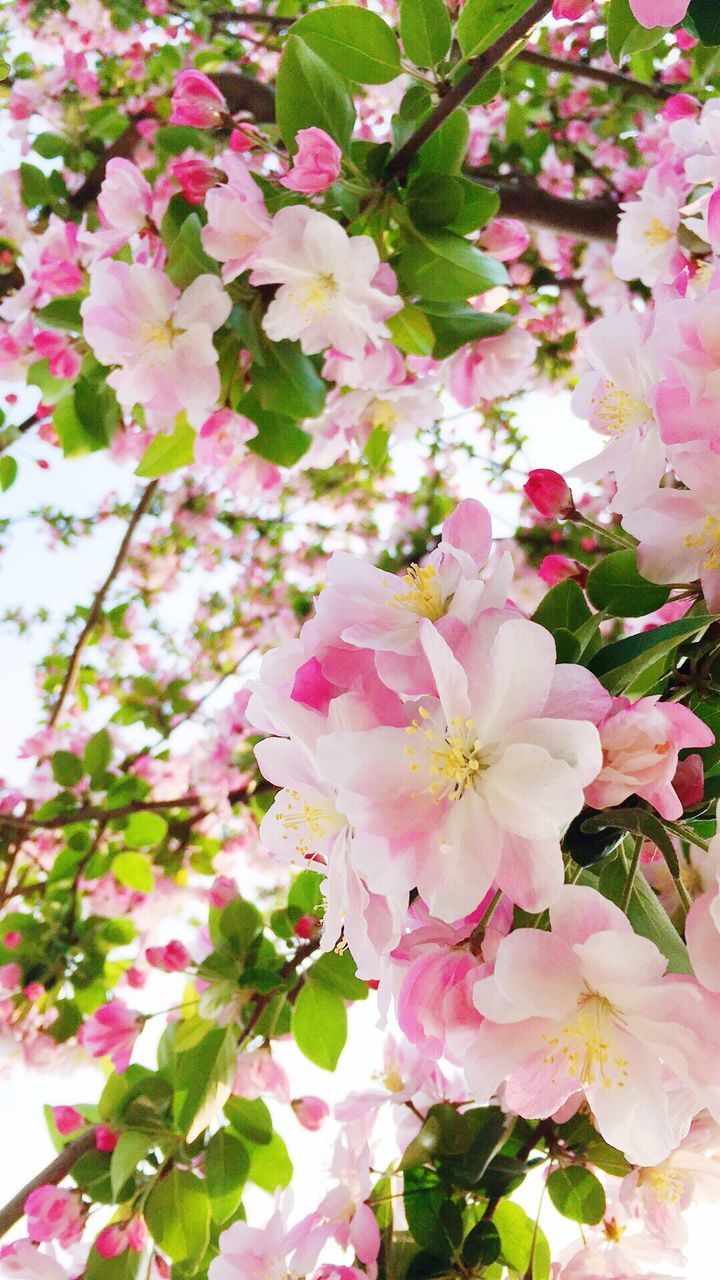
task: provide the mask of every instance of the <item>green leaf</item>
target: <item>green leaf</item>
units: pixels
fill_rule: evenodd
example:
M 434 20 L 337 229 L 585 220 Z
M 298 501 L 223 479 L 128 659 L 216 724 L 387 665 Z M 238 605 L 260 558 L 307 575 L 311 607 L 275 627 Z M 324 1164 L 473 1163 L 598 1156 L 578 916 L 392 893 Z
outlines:
M 282 414 L 268 412 L 262 409 L 254 393 L 250 392 L 239 401 L 235 408 L 258 425 L 258 435 L 247 442 L 247 447 L 257 455 L 279 466 L 292 467 L 307 451 L 312 441 L 312 437 L 300 428 L 294 420 Z
M 435 336 L 435 345 L 433 354 L 436 359 L 444 359 L 465 344 L 482 338 L 495 336 L 507 331 L 514 322 L 512 317 L 502 312 L 491 313 L 475 311 L 472 307 L 452 303 L 432 302 L 423 301 L 422 309 L 427 316 Z
M 638 571 L 637 556 L 635 549 L 626 549 L 606 554 L 590 571 L 587 581 L 587 595 L 594 607 L 616 617 L 642 617 L 654 612 L 668 601 L 670 588 L 649 583 Z
M 550 1272 L 550 1254 L 547 1240 L 543 1232 L 517 1203 L 504 1199 L 493 1214 L 493 1220 L 501 1237 L 502 1258 L 513 1271 L 527 1280 L 549 1280 Z
M 0 459 L 0 490 L 6 492 L 14 483 L 18 473 L 18 465 L 16 459 L 8 455 L 3 455 Z
M 464 235 L 475 231 L 483 227 L 498 213 L 500 206 L 500 199 L 497 193 L 483 183 L 462 177 L 455 180 L 460 183 L 463 199 L 462 208 L 449 224 L 450 229 Z
M 54 779 L 60 786 L 68 788 L 77 784 L 84 775 L 82 763 L 76 755 L 67 751 L 55 751 L 51 758 L 51 766 Z
M 389 433 L 387 429 L 381 426 L 377 426 L 372 431 L 362 452 L 362 456 L 371 471 L 379 471 L 387 462 L 389 455 Z
M 432 68 L 445 57 L 450 48 L 452 32 L 451 23 L 447 7 L 443 0 L 400 0 L 400 34 L 406 55 L 420 68 Z
M 191 1143 L 226 1104 L 234 1077 L 237 1053 L 236 1036 L 232 1029 L 213 1028 L 199 1044 L 178 1056 L 175 1063 L 175 1084 L 173 1106 L 174 1120 L 180 1131 L 187 1134 L 187 1140 Z
M 82 321 L 80 310 L 83 299 L 82 293 L 54 298 L 44 307 L 36 312 L 36 317 L 46 326 L 56 329 L 78 334 L 82 332 Z
M 693 21 L 699 38 L 704 46 L 716 46 L 720 44 L 720 10 L 716 0 L 691 0 L 689 15 Z
M 577 582 L 568 579 L 554 586 L 544 597 L 532 617 L 533 621 L 544 627 L 553 634 L 561 628 L 574 633 L 591 615 L 583 593 Z
M 677 878 L 680 873 L 678 858 L 670 836 L 662 821 L 652 812 L 639 808 L 622 808 L 603 812 L 595 818 L 587 819 L 583 824 L 583 829 L 588 832 L 601 831 L 609 827 L 648 838 L 654 843 L 664 858 L 672 876 Z
M 321 955 L 307 974 L 308 981 L 319 984 L 345 1000 L 365 1000 L 368 995 L 368 988 L 365 982 L 357 978 L 355 963 L 349 950 L 339 953 L 333 951 Z
M 479 1221 L 470 1232 L 463 1243 L 462 1256 L 463 1262 L 472 1269 L 489 1266 L 497 1260 L 501 1251 L 501 1239 L 497 1228 L 491 1220 Z
M 612 1176 L 621 1178 L 631 1171 L 632 1167 L 622 1152 L 608 1144 L 599 1138 L 594 1138 L 585 1146 L 584 1155 L 587 1160 L 598 1168 Z
M 653 48 L 660 41 L 666 29 L 660 26 L 650 29 L 644 28 L 638 23 L 633 14 L 628 0 L 610 0 L 607 19 L 608 35 L 608 49 L 614 61 L 619 64 L 624 56 L 647 49 Z
M 121 412 L 114 390 L 97 377 L 81 376 L 76 382 L 74 390 L 74 408 L 83 433 L 86 447 L 91 450 L 95 450 L 107 447 L 120 424 Z M 98 366 L 103 380 L 107 371 Z
M 407 207 L 414 224 L 422 230 L 446 226 L 460 214 L 463 206 L 463 193 L 460 181 L 445 173 L 420 173 L 409 185 L 407 196 Z
M 589 664 L 590 670 L 598 677 L 609 692 L 616 694 L 624 692 L 643 671 L 674 651 L 685 641 L 700 634 L 715 620 L 709 615 L 687 617 L 620 640 L 605 646 L 595 655 Z
M 112 759 L 113 753 L 112 743 L 108 731 L 103 729 L 94 735 L 87 743 L 83 755 L 83 766 L 86 772 L 92 778 L 105 773 Z
M 151 479 L 166 475 L 192 462 L 194 458 L 195 431 L 191 428 L 184 413 L 178 416 L 173 432 L 169 435 L 158 435 L 152 440 L 134 473 L 141 477 Z
M 306 983 L 301 989 L 293 1009 L 292 1022 L 292 1032 L 299 1049 L 311 1061 L 325 1070 L 334 1071 L 347 1038 L 347 1014 L 342 998 L 318 983 Z
M 407 354 L 428 356 L 432 354 L 435 341 L 435 336 L 429 320 L 422 310 L 414 304 L 408 303 L 387 322 L 391 339 L 400 350 Z
M 317 872 L 309 870 L 303 870 L 294 878 L 288 893 L 288 907 L 296 908 L 301 915 L 310 914 L 317 914 L 323 903 L 321 887 L 323 880 L 323 876 Z
M 47 176 L 36 166 L 23 162 L 20 166 L 20 191 L 22 201 L 26 208 L 31 209 L 52 205 L 53 201 L 52 191 Z
M 671 972 L 690 974 L 692 970 L 686 947 L 667 914 L 642 874 L 638 873 L 635 878 L 627 914 L 635 932 L 652 940 L 668 961 L 668 967 Z M 615 861 L 605 867 L 597 885 L 601 893 L 617 904 L 621 901 L 628 873 L 620 861 Z
M 273 1133 L 270 1143 L 256 1147 L 252 1150 L 249 1178 L 270 1195 L 278 1189 L 285 1189 L 290 1183 L 293 1173 L 293 1166 L 283 1139 L 277 1133 Z
M 82 1280 L 144 1280 L 147 1275 L 148 1257 L 145 1251 L 139 1253 L 129 1248 L 113 1258 L 102 1258 L 93 1247 L 89 1253 Z
M 448 302 L 459 302 L 478 295 L 490 288 L 507 283 L 507 274 L 501 262 L 484 254 L 465 239 L 448 232 L 422 233 L 416 229 L 405 233 L 402 251 L 395 265 L 403 291 L 431 301 Z
M 342 76 L 362 84 L 384 84 L 394 79 L 401 74 L 400 53 L 396 37 L 390 26 L 372 11 L 349 3 L 337 6 L 316 9 L 300 18 L 290 29 L 290 37 L 299 37 L 327 64 Z
M 416 175 L 420 172 L 427 172 L 447 174 L 459 174 L 466 156 L 468 147 L 470 126 L 467 114 L 463 108 L 457 108 L 431 137 L 421 147 L 411 165 L 411 174 Z
M 231 944 L 233 954 L 236 959 L 243 960 L 251 944 L 263 932 L 263 918 L 257 908 L 251 903 L 241 898 L 234 898 L 223 910 L 220 916 L 219 927 L 221 935 Z
M 281 341 L 276 343 L 264 341 L 261 350 L 261 359 L 253 364 L 253 386 L 263 409 L 280 413 L 285 416 L 296 418 L 317 417 L 322 412 L 327 392 L 327 385 L 317 372 L 310 358 L 303 353 L 298 342 Z
M 138 1164 L 147 1154 L 153 1141 L 147 1133 L 134 1130 L 128 1130 L 120 1135 L 116 1146 L 111 1156 L 110 1173 L 113 1194 L 118 1198 L 121 1191 L 130 1178 L 135 1174 Z
M 580 1165 L 572 1165 L 566 1168 L 557 1168 L 549 1174 L 546 1185 L 550 1199 L 557 1210 L 565 1217 L 577 1223 L 595 1225 L 603 1219 L 606 1209 L 606 1196 L 602 1185 L 595 1175 Z
M 166 274 L 177 287 L 184 290 L 201 274 L 209 273 L 217 275 L 219 271 L 219 264 L 205 253 L 201 240 L 202 223 L 198 213 L 193 211 L 183 222 L 176 237 L 168 247 L 168 259 Z
M 152 865 L 147 856 L 141 853 L 119 853 L 112 860 L 111 868 L 116 880 L 127 887 L 146 894 L 152 892 L 154 885 L 154 879 Z
M 149 1230 L 158 1246 L 175 1262 L 190 1260 L 197 1262 L 202 1259 L 209 1244 L 210 1232 L 210 1205 L 202 1182 L 192 1174 L 174 1169 L 154 1184 L 145 1204 L 144 1214 Z
M 223 1223 L 233 1216 L 240 1204 L 244 1186 L 250 1170 L 250 1159 L 244 1145 L 230 1133 L 225 1130 L 220 1130 L 211 1137 L 205 1153 L 205 1170 L 207 1189 L 210 1199 L 212 1215 L 216 1222 Z
M 463 54 L 466 58 L 475 57 L 489 48 L 528 9 L 530 0 L 466 0 L 459 17 L 457 28 L 457 36 Z
M 281 136 L 290 154 L 296 151 L 296 135 L 299 130 L 314 126 L 324 129 L 344 150 L 348 150 L 356 113 L 351 98 L 341 77 L 309 47 L 305 40 L 290 34 L 286 41 L 277 76 L 276 91 L 276 117 Z
M 232 1096 L 225 1105 L 224 1113 L 234 1131 L 254 1145 L 267 1145 L 272 1141 L 273 1129 L 271 1116 L 267 1105 L 260 1099 L 246 1099 Z
M 124 836 L 126 844 L 133 849 L 138 849 L 158 846 L 164 840 L 168 830 L 168 822 L 162 815 L 149 811 L 145 811 L 131 814 L 126 823 Z
M 435 1171 L 422 1168 L 411 1168 L 404 1171 L 404 1207 L 409 1228 L 416 1242 L 435 1256 L 449 1259 L 455 1245 L 446 1228 L 446 1218 L 447 1206 L 453 1204 L 448 1199 L 447 1188 L 440 1183 Z

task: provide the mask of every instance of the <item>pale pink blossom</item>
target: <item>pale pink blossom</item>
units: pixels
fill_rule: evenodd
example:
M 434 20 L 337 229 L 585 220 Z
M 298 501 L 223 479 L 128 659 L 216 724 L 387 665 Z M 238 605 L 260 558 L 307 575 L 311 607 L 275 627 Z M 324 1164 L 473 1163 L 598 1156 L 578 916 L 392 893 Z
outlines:
M 35 1242 L 57 1241 L 60 1245 L 67 1247 L 79 1239 L 82 1233 L 85 1215 L 79 1193 L 60 1188 L 51 1184 L 44 1184 L 31 1191 L 24 1202 L 24 1211 L 27 1221 L 28 1235 Z
M 553 1115 L 578 1089 L 584 1093 L 600 1134 L 635 1163 L 654 1166 L 666 1158 L 687 1132 L 692 1115 L 707 1098 L 718 1107 L 718 1017 L 710 998 L 689 976 L 666 974 L 667 960 L 650 940 L 636 935 L 621 910 L 590 887 L 565 886 L 550 909 L 551 932 L 519 928 L 500 943 L 493 976 L 477 982 L 473 998 L 484 1020 L 464 1061 L 468 1083 L 477 1099 L 489 1098 L 504 1080 L 507 1108 L 530 1119 Z
M 586 803 L 598 809 L 615 806 L 634 794 L 646 800 L 665 818 L 675 821 L 682 816 L 683 806 L 673 787 L 673 781 L 679 762 L 679 751 L 691 747 L 708 747 L 714 742 L 714 734 L 690 709 L 677 702 L 662 702 L 655 696 L 642 698 L 633 703 L 626 697 L 615 697 L 611 710 L 598 725 L 603 755 L 602 769 L 585 791 Z
M 22 1239 L 0 1247 L 0 1280 L 72 1280 L 68 1272 L 56 1259 L 37 1249 L 30 1239 Z
M 83 1045 L 93 1057 L 101 1057 L 110 1056 L 116 1071 L 121 1072 L 127 1069 L 135 1042 L 142 1026 L 142 1019 L 138 1014 L 130 1010 L 119 1000 L 112 1000 L 95 1011 L 83 1025 L 80 1036 Z
M 314 195 L 323 192 L 338 178 L 341 169 L 342 155 L 341 149 L 325 131 L 316 127 L 298 130 L 295 139 L 297 149 L 293 157 L 291 170 L 280 180 L 282 186 L 305 195 Z
M 525 224 L 514 218 L 499 217 L 492 220 L 483 230 L 480 237 L 483 248 L 501 261 L 505 262 L 514 260 L 522 255 L 530 245 L 530 235 Z
M 242 1053 L 238 1057 L 232 1091 L 235 1095 L 250 1099 L 265 1097 L 274 1097 L 280 1102 L 289 1103 L 291 1098 L 290 1085 L 286 1071 L 272 1055 L 269 1049 L 260 1049 Z
M 718 374 L 718 302 L 720 295 L 715 288 L 708 293 L 696 298 L 691 297 L 666 302 L 658 308 L 654 337 L 654 346 L 663 366 L 664 377 L 654 390 L 653 403 L 662 439 L 668 445 L 683 445 L 705 440 L 716 452 L 720 452 L 720 401 L 717 388 Z
M 300 1124 L 309 1131 L 315 1131 L 319 1130 L 330 1113 L 329 1107 L 323 1099 L 310 1095 L 306 1095 L 292 1100 L 291 1106 Z
M 582 807 L 582 790 L 597 774 L 602 762 L 596 726 L 586 721 L 554 719 L 546 714 L 554 677 L 554 644 L 548 632 L 527 620 L 480 617 L 459 660 L 429 619 L 421 621 L 420 638 L 439 694 L 416 705 L 413 721 L 404 728 L 382 726 L 359 732 L 335 732 L 319 740 L 318 753 L 322 774 L 338 787 L 338 805 L 358 832 L 392 841 L 399 849 L 394 861 L 396 875 L 405 875 L 408 890 L 416 886 L 433 915 L 451 923 L 475 907 L 494 882 L 526 910 L 538 911 L 558 894 L 563 880 L 559 838 L 564 827 Z M 362 867 L 370 888 L 379 890 L 388 870 L 388 858 L 372 865 L 368 858 Z
M 376 281 L 381 262 L 374 240 L 364 235 L 350 237 L 339 223 L 319 211 L 302 206 L 280 209 L 274 216 L 269 235 L 253 255 L 251 281 L 255 285 L 276 284 L 280 286 L 263 319 L 263 327 L 271 340 L 298 339 L 304 352 L 311 354 L 333 346 L 350 357 L 361 357 L 368 342 L 377 347 L 389 336 L 385 321 L 402 307 L 401 298 L 386 293 Z
M 720 835 L 716 834 L 710 842 L 701 873 L 698 867 L 696 873 L 700 874 L 704 890 L 691 906 L 686 923 L 686 938 L 691 961 L 696 975 L 705 988 L 714 992 L 720 992 Z M 693 871 L 697 869 L 693 858 Z
M 226 321 L 232 302 L 214 275 L 199 275 L 182 294 L 160 269 L 118 261 L 102 260 L 92 268 L 89 297 L 81 304 L 85 338 L 102 364 L 114 366 L 107 380 L 127 411 L 139 403 L 163 429 L 171 429 L 178 414 L 184 411 L 192 425 L 199 427 L 213 409 L 221 391 L 216 352 L 212 339 L 213 332 Z
M 270 1280 L 274 1277 L 284 1280 L 302 1280 L 317 1263 L 320 1251 L 328 1235 L 327 1230 L 319 1225 L 316 1215 L 307 1217 L 290 1228 L 287 1222 L 288 1202 L 279 1203 L 263 1228 L 253 1227 L 242 1221 L 234 1222 L 219 1238 L 219 1255 L 209 1264 L 209 1280 Z
M 641 25 L 649 29 L 658 26 L 670 27 L 682 21 L 686 15 L 690 0 L 630 0 L 630 7 L 634 16 Z
M 617 242 L 613 262 L 614 271 L 623 280 L 640 280 L 649 287 L 670 283 L 677 273 L 676 260 L 679 248 L 677 236 L 681 221 L 681 210 L 687 199 L 685 185 L 669 167 L 658 167 L 651 170 L 638 197 L 622 203 Z M 648 0 L 654 6 L 655 0 Z
M 460 349 L 449 361 L 448 387 L 457 402 L 464 407 L 472 407 L 484 401 L 508 397 L 532 385 L 537 342 L 525 329 L 514 326 L 504 334 L 479 340 Z
M 144 227 L 151 212 L 153 196 L 151 187 L 137 166 L 130 161 L 120 157 L 112 157 L 107 164 L 97 203 L 98 211 L 104 225 L 127 238 L 137 233 Z
M 194 70 L 188 70 L 181 73 L 176 82 L 172 96 L 172 111 L 170 122 L 177 125 L 187 125 L 201 129 L 217 127 L 228 114 L 228 107 L 224 95 L 204 73 Z
M 263 249 L 273 225 L 260 189 L 253 179 L 247 165 L 229 151 L 223 158 L 223 165 L 228 179 L 227 183 L 215 186 L 208 191 L 205 204 L 209 219 L 201 234 L 203 247 L 208 254 L 223 264 L 222 277 L 226 283 L 232 281 L 247 268 L 256 252 Z

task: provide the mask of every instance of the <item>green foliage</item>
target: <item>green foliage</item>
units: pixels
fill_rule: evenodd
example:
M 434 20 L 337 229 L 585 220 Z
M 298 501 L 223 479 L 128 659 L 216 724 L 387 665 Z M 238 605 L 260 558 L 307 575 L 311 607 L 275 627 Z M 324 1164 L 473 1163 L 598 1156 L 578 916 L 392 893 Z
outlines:
M 253 386 L 262 409 L 298 419 L 318 417 L 322 411 L 325 401 L 327 386 L 317 372 L 311 359 L 302 353 L 299 343 L 286 341 L 274 343 L 264 340 L 258 358 L 253 367 Z
M 457 29 L 458 40 L 463 54 L 466 58 L 476 57 L 492 46 L 515 21 L 520 18 L 529 6 L 529 0 L 466 0 L 459 17 Z
M 355 117 L 355 113 L 351 98 L 343 80 L 302 38 L 291 34 L 286 41 L 278 73 L 276 87 L 276 114 L 281 136 L 291 154 L 296 150 L 296 135 L 299 130 L 314 126 L 323 128 L 344 150 L 348 149 Z
M 234 1131 L 253 1145 L 266 1145 L 271 1142 L 273 1133 L 272 1119 L 266 1104 L 260 1099 L 246 1099 L 239 1097 L 231 1097 L 225 1105 L 224 1112 L 230 1125 Z
M 51 758 L 51 766 L 54 779 L 61 787 L 73 787 L 82 779 L 84 771 L 82 764 L 78 757 L 68 751 L 61 750 L 54 752 Z
M 620 63 L 623 58 L 644 50 L 653 48 L 663 36 L 665 29 L 661 27 L 646 29 L 637 22 L 631 10 L 629 0 L 610 0 L 607 19 L 608 29 L 608 49 L 615 62 Z
M 595 655 L 589 665 L 610 693 L 617 694 L 625 692 L 649 668 L 655 666 L 660 659 L 667 659 L 676 652 L 683 642 L 700 635 L 713 621 L 712 616 L 707 615 L 691 616 L 619 640 L 605 646 Z
M 235 1072 L 236 1054 L 236 1032 L 231 1028 L 213 1028 L 193 1047 L 177 1055 L 174 1064 L 174 1084 L 173 1117 L 178 1129 L 185 1134 L 190 1142 L 201 1133 L 227 1102 Z
M 317 8 L 300 18 L 291 28 L 291 38 L 299 37 L 327 64 L 342 76 L 362 84 L 383 84 L 396 78 L 401 72 L 399 48 L 393 30 L 376 13 L 352 4 Z
M 169 435 L 158 435 L 151 442 L 136 469 L 136 475 L 148 479 L 154 479 L 164 476 L 193 461 L 194 455 L 195 432 L 190 426 L 184 413 L 178 416 L 173 432 Z
M 9 455 L 0 456 L 0 490 L 5 493 L 14 483 L 18 473 L 18 465 L 16 459 Z
M 255 1147 L 252 1152 L 249 1177 L 259 1187 L 271 1194 L 280 1189 L 285 1189 L 289 1184 L 293 1175 L 293 1165 L 284 1142 L 280 1135 L 274 1132 L 269 1143 Z
M 124 836 L 127 846 L 132 849 L 139 849 L 157 846 L 163 841 L 168 831 L 168 821 L 160 814 L 149 811 L 142 811 L 130 815 L 126 822 Z
M 114 857 L 111 865 L 113 874 L 118 882 L 136 891 L 147 894 L 151 892 L 154 886 L 154 878 L 152 865 L 147 856 L 141 853 L 128 853 L 119 853 Z
M 714 0 L 691 0 L 688 13 L 693 22 L 699 38 L 703 45 L 712 47 L 720 44 L 720 10 Z
M 637 565 L 637 554 L 633 549 L 615 551 L 602 557 L 589 573 L 586 586 L 588 598 L 596 608 L 616 617 L 641 617 L 656 611 L 666 603 L 670 593 L 669 588 L 649 583 L 639 572 Z
M 605 1192 L 601 1183 L 591 1171 L 579 1165 L 571 1165 L 567 1167 L 556 1168 L 549 1175 L 547 1181 L 547 1192 L 555 1208 L 564 1216 L 577 1223 L 595 1225 L 603 1219 L 606 1209 L 606 1201 Z
M 327 987 L 318 983 L 306 983 L 300 991 L 293 1009 L 292 1032 L 299 1049 L 311 1061 L 328 1071 L 334 1071 L 347 1038 L 347 1016 L 343 999 Z
M 463 303 L 422 300 L 422 310 L 426 315 L 435 337 L 433 354 L 436 359 L 444 359 L 465 344 L 487 337 L 498 336 L 512 326 L 513 320 L 511 316 L 501 312 L 490 313 L 477 311 Z
M 443 0 L 400 0 L 400 33 L 406 55 L 419 67 L 434 67 L 447 55 L 450 47 L 452 31 L 448 9 Z
M 203 249 L 201 239 L 202 223 L 199 215 L 196 211 L 191 213 L 185 218 L 175 236 L 166 243 L 168 258 L 166 272 L 172 282 L 183 291 L 202 273 L 219 274 L 219 265 L 215 259 L 209 257 Z
M 468 241 L 445 231 L 422 233 L 416 228 L 406 232 L 401 253 L 395 265 L 402 288 L 410 294 L 435 302 L 462 302 L 508 280 L 505 269 L 498 260 L 485 255 Z
M 208 1246 L 210 1235 L 210 1205 L 204 1184 L 194 1174 L 173 1168 L 164 1176 L 160 1177 L 151 1190 L 146 1201 L 144 1212 L 148 1227 L 157 1245 L 175 1262 L 202 1259 Z
M 244 1186 L 250 1171 L 250 1159 L 244 1145 L 230 1133 L 221 1129 L 212 1136 L 206 1149 L 205 1166 L 207 1188 L 213 1219 L 221 1224 L 232 1218 L 241 1203 Z

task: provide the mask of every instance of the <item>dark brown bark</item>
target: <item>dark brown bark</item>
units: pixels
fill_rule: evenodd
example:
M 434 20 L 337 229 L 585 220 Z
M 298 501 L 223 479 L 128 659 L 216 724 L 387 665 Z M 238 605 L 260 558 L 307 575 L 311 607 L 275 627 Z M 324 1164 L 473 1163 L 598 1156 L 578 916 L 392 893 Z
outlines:
M 553 57 L 536 50 L 526 49 L 518 56 L 518 60 L 553 71 L 620 89 L 629 95 L 634 94 L 664 100 L 671 96 L 674 90 L 667 86 L 657 83 L 646 83 L 626 74 L 595 66 L 585 62 Z
M 94 1148 L 96 1128 L 92 1126 L 68 1143 L 56 1158 L 31 1180 L 9 1201 L 0 1210 L 0 1238 L 23 1217 L 24 1204 L 31 1192 L 41 1186 L 48 1184 L 56 1185 L 69 1173 L 80 1158 Z

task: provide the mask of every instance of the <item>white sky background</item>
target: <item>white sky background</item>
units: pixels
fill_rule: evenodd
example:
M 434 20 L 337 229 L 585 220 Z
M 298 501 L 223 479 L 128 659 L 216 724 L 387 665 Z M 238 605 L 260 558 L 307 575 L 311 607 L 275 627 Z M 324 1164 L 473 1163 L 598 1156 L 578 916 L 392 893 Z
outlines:
M 45 651 L 52 628 L 76 602 L 88 604 L 109 567 L 122 533 L 120 522 L 108 520 L 73 547 L 48 550 L 47 534 L 39 522 L 22 519 L 29 509 L 47 503 L 77 514 L 91 514 L 109 489 L 128 497 L 137 487 L 130 465 L 119 467 L 101 454 L 67 462 L 39 442 L 26 437 L 14 448 L 21 470 L 14 488 L 0 498 L 0 516 L 20 517 L 8 549 L 0 558 L 0 608 L 46 606 L 54 619 L 42 635 L 34 631 L 19 639 L 7 628 L 0 629 L 0 705 L 3 727 L 0 736 L 0 778 L 20 781 L 26 769 L 18 770 L 16 747 L 39 726 L 39 705 L 34 684 L 34 665 Z M 53 1150 L 46 1132 L 42 1112 L 43 1104 L 90 1102 L 97 1098 L 103 1079 L 98 1068 L 80 1063 L 70 1071 L 14 1069 L 3 1076 L 0 1092 L 0 1204 L 52 1158 Z M 382 1036 L 376 1029 L 376 1014 L 371 1001 L 352 1009 L 349 1040 L 337 1072 L 332 1076 L 310 1065 L 291 1044 L 280 1048 L 296 1094 L 317 1093 L 332 1103 L 351 1091 L 373 1086 L 371 1076 L 381 1065 Z M 520 416 L 530 436 L 520 467 L 551 466 L 564 470 L 597 451 L 597 437 L 571 416 L 567 395 L 532 394 L 525 403 Z M 314 1208 L 326 1187 L 330 1132 L 307 1135 L 287 1107 L 275 1108 L 278 1126 L 301 1173 L 295 1193 L 298 1214 Z M 717 1271 L 715 1247 L 717 1208 L 709 1206 L 692 1211 L 692 1236 L 686 1280 L 709 1280 Z M 467 472 L 467 493 L 486 501 L 495 517 L 498 536 L 508 535 L 517 501 L 487 492 L 481 473 Z M 577 1239 L 576 1230 L 545 1203 L 541 1221 L 553 1244 L 560 1246 Z M 270 1209 L 270 1199 L 262 1192 L 251 1190 L 248 1204 L 251 1220 L 262 1222 Z M 536 1211 L 540 1189 L 538 1179 L 529 1179 L 518 1197 L 532 1216 Z M 154 1035 L 149 1030 L 139 1048 L 139 1058 L 152 1065 Z M 168 987 L 163 985 L 154 1004 L 154 990 L 147 1007 L 163 1007 Z M 51 456 L 51 470 L 39 470 L 34 459 Z

